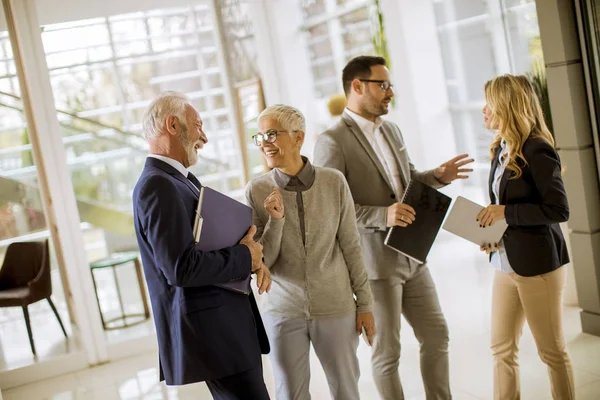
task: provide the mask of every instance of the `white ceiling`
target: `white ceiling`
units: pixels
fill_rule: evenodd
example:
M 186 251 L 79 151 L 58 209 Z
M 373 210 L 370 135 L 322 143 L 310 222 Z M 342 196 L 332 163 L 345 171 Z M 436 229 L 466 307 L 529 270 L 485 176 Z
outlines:
M 39 23 L 42 25 L 86 19 L 140 11 L 145 11 L 160 8 L 168 8 L 198 4 L 203 2 L 198 0 L 36 0 L 37 11 Z M 6 30 L 6 23 L 4 18 L 4 14 L 0 6 L 0 30 Z

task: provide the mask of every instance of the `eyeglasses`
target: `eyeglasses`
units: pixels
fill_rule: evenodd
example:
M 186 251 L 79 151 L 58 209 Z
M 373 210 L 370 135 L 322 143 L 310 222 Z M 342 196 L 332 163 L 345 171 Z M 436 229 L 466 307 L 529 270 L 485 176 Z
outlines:
M 359 79 L 359 81 L 363 82 L 374 83 L 378 83 L 380 88 L 386 93 L 389 89 L 393 89 L 393 85 L 390 81 L 384 80 L 375 80 L 363 79 Z
M 278 133 L 283 132 L 289 132 L 285 130 L 280 130 L 270 129 L 263 133 L 256 133 L 258 134 L 252 136 L 253 141 L 256 146 L 260 146 L 264 143 L 275 143 L 277 139 Z M 294 131 L 290 131 L 293 133 L 293 132 L 297 132 L 295 129 Z

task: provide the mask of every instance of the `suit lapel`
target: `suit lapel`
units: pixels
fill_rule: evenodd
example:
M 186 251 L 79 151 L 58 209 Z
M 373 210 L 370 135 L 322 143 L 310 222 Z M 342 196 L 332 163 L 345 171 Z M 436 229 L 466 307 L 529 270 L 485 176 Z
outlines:
M 145 166 L 147 167 L 149 166 L 161 169 L 173 177 L 186 185 L 192 192 L 195 196 L 199 196 L 199 191 L 190 180 L 183 176 L 179 171 L 163 161 L 152 157 L 147 157 Z
M 382 177 L 385 181 L 389 187 L 389 188 L 393 190 L 393 187 L 382 164 L 374 150 L 372 146 L 360 128 L 352 118 L 345 113 L 341 115 L 343 120 L 350 130 L 356 137 L 360 143 L 375 165 Z
M 496 203 L 496 201 L 493 188 L 494 188 L 494 182 L 495 172 L 499 164 L 498 157 L 500 149 L 501 148 L 497 148 L 494 152 L 494 155 L 492 160 L 490 172 L 489 177 L 489 182 L 488 186 L 489 190 L 489 194 L 491 201 L 492 205 Z
M 173 177 L 183 183 L 197 196 L 199 195 L 199 188 L 196 188 L 192 182 L 186 177 L 185 177 L 180 173 L 177 170 L 176 173 L 171 175 L 173 176 Z
M 507 184 L 509 179 L 513 172 L 513 171 L 507 168 L 506 168 L 501 179 L 499 187 L 500 204 L 504 204 L 503 203 L 505 199 L 505 193 Z
M 409 179 L 406 173 L 402 167 L 403 163 L 401 161 L 403 156 L 406 156 L 406 151 L 402 154 L 401 147 L 402 145 L 393 131 L 386 126 L 386 123 L 383 123 L 380 129 L 381 129 L 385 140 L 388 142 L 389 147 L 392 151 L 394 155 L 399 169 L 403 187 L 405 189 L 408 185 L 408 181 Z
M 202 186 L 202 184 L 194 174 L 190 172 L 188 172 L 188 180 L 192 182 L 192 183 L 198 191 Z

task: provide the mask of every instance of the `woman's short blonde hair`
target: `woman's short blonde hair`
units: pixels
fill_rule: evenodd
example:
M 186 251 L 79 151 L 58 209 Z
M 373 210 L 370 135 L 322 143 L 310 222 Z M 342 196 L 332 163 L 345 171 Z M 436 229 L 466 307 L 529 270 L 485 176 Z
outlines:
M 258 118 L 259 121 L 266 118 L 277 121 L 283 129 L 291 133 L 296 131 L 300 131 L 304 132 L 306 128 L 305 116 L 297 109 L 291 106 L 281 104 L 277 104 L 268 107 L 262 111 Z

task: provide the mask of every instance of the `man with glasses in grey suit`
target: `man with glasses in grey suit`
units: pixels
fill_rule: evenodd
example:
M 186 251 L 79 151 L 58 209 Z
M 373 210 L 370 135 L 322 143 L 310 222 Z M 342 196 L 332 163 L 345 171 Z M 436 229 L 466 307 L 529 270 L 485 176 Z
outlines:
M 457 179 L 466 179 L 472 170 L 463 167 L 474 161 L 466 155 L 459 156 L 430 171 L 418 172 L 411 162 L 399 126 L 379 118 L 387 113 L 394 93 L 385 59 L 380 57 L 360 56 L 350 61 L 344 69 L 342 78 L 348 105 L 339 123 L 320 135 L 315 147 L 314 164 L 340 170 L 346 177 L 354 200 L 359 231 L 374 301 L 374 312 L 377 334 L 374 341 L 372 357 L 373 376 L 379 393 L 384 400 L 400 400 L 404 397 L 398 369 L 400 357 L 400 323 L 402 314 L 412 327 L 420 344 L 421 371 L 428 400 L 451 400 L 448 360 L 448 328 L 440 306 L 434 282 L 426 264 L 419 264 L 383 245 L 387 229 L 393 226 L 406 227 L 418 217 L 413 208 L 399 202 L 410 180 L 415 178 L 437 189 Z

